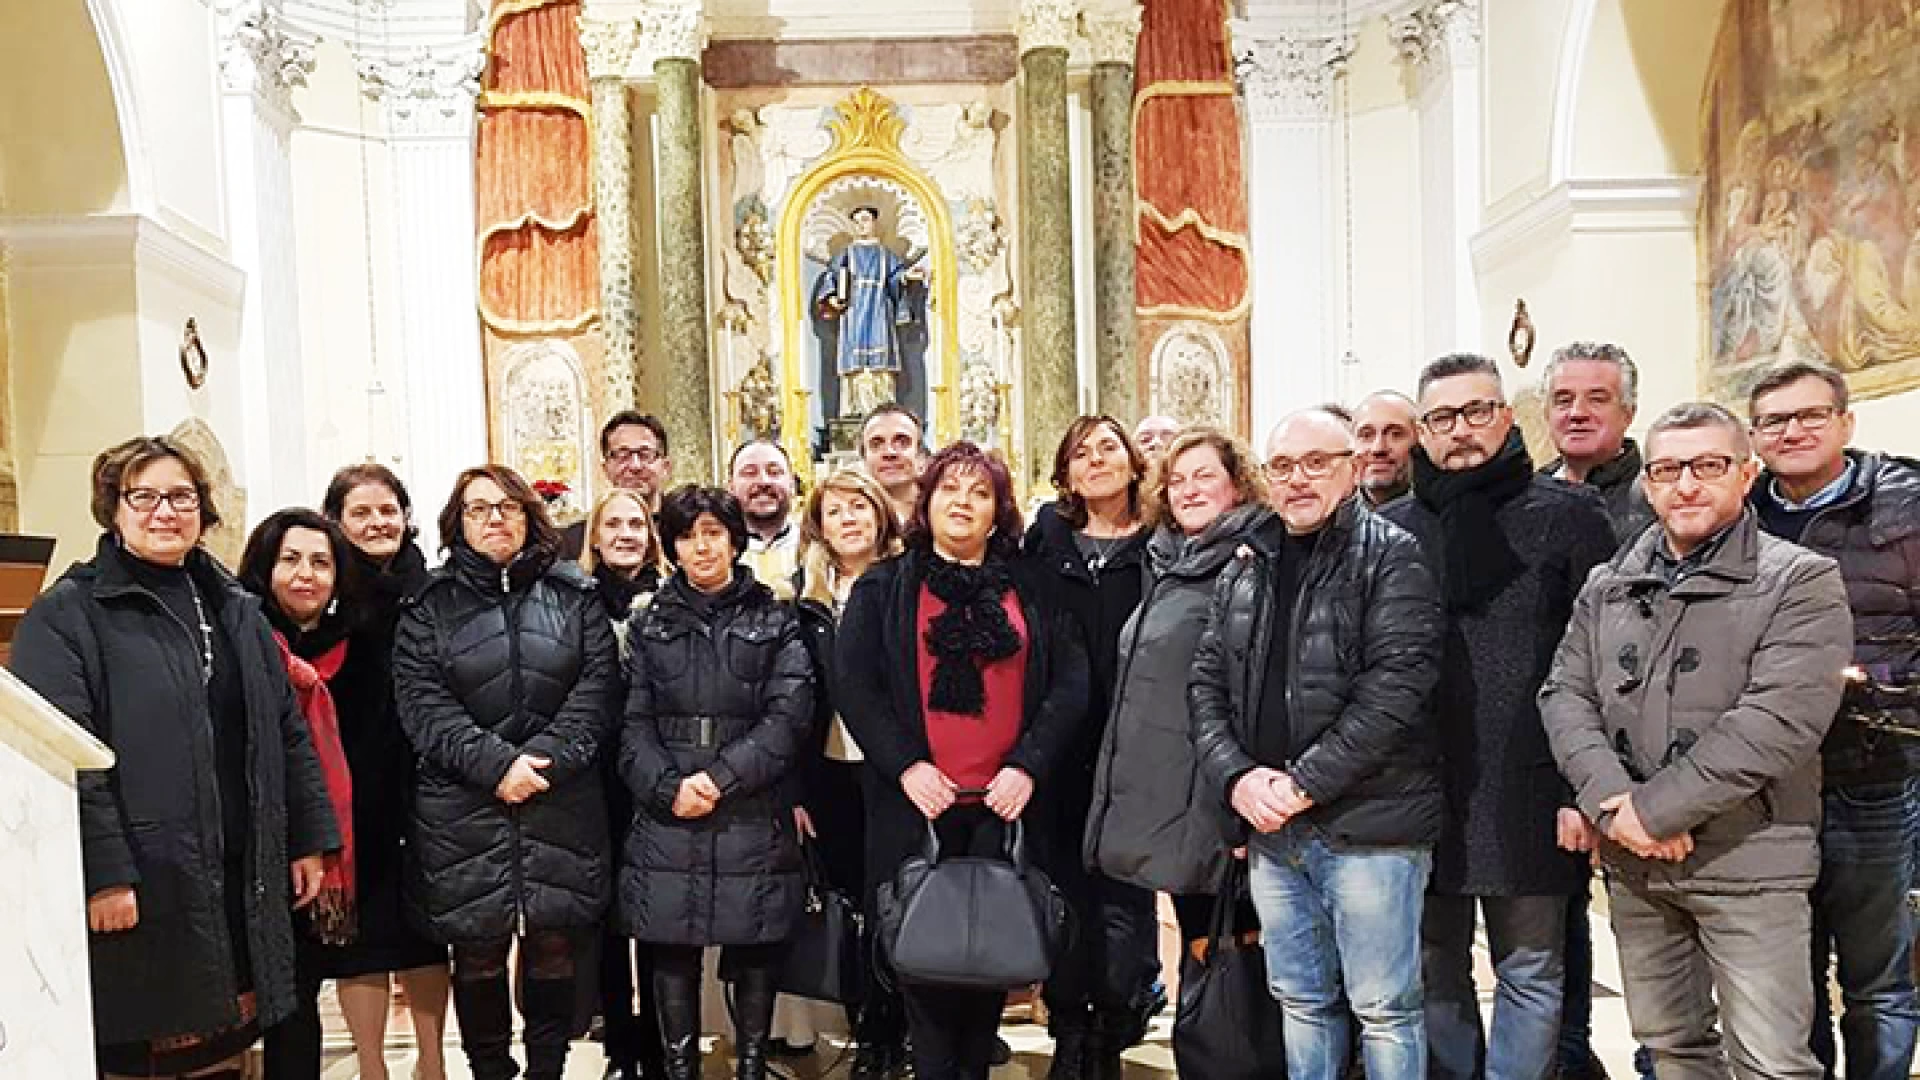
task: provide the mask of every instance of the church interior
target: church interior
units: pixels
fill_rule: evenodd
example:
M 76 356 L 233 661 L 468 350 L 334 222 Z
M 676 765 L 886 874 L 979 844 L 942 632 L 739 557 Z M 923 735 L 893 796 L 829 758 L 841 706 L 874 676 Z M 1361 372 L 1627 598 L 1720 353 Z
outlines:
M 561 512 L 577 516 L 597 495 L 599 423 L 624 407 L 659 415 L 671 433 L 676 481 L 713 480 L 741 440 L 777 438 L 804 480 L 850 452 L 850 427 L 871 404 L 897 399 L 925 417 L 933 445 L 966 438 L 1001 450 L 1028 496 L 1046 497 L 1053 444 L 1075 414 L 1166 415 L 1259 438 L 1292 409 L 1411 385 L 1424 362 L 1454 350 L 1495 356 L 1530 438 L 1544 439 L 1537 377 L 1555 347 L 1579 339 L 1620 344 L 1640 365 L 1640 424 L 1688 398 L 1744 403 L 1747 373 L 1781 356 L 1825 358 L 1848 375 L 1862 446 L 1913 453 L 1920 392 L 1920 4 L 1892 0 L 804 0 L 15 0 L 0 4 L 0 531 L 55 537 L 55 570 L 92 550 L 87 469 L 100 448 L 140 432 L 177 434 L 213 465 L 227 517 L 208 544 L 231 561 L 250 525 L 279 507 L 314 504 L 339 465 L 380 461 L 435 507 L 460 468 L 491 459 L 567 488 Z M 1605 991 L 1596 1042 L 1616 1075 L 1630 1075 L 1624 1008 Z M 1167 1075 L 1163 1043 L 1130 1056 L 1131 1076 Z M 885 282 L 878 308 L 850 285 L 874 272 Z

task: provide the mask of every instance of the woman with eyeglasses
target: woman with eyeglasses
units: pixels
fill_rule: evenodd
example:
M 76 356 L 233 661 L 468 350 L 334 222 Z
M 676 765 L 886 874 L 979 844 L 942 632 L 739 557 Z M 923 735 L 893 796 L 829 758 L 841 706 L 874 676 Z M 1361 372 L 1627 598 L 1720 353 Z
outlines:
M 116 752 L 114 767 L 80 774 L 78 787 L 97 1060 L 105 1076 L 240 1078 L 242 1054 L 262 1029 L 283 1022 L 295 1008 L 293 910 L 311 905 L 322 890 L 325 855 L 340 848 L 340 834 L 315 752 L 258 598 L 247 591 L 200 546 L 204 531 L 220 521 L 205 468 L 189 451 L 167 438 L 140 437 L 102 452 L 92 466 L 92 513 L 104 531 L 93 558 L 72 568 L 28 609 L 13 644 L 12 673 Z
M 573 562 L 557 559 L 559 540 L 540 496 L 512 468 L 488 464 L 463 471 L 437 522 L 449 556 L 401 619 L 394 659 L 396 693 L 403 725 L 419 759 L 409 834 L 411 896 L 433 934 L 453 947 L 453 1001 L 470 1069 L 477 1080 L 505 1080 L 520 1073 L 510 1053 L 514 1001 L 508 978 L 508 955 L 517 943 L 528 1078 L 559 1080 L 573 1030 L 576 982 L 610 896 L 609 837 L 599 756 L 620 693 L 615 638 L 593 583 Z
M 1122 882 L 1171 894 L 1184 941 L 1207 937 L 1217 894 L 1229 865 L 1229 845 L 1214 813 L 1194 812 L 1200 788 L 1198 763 L 1189 731 L 1187 687 L 1217 578 L 1248 535 L 1270 518 L 1265 481 L 1249 450 L 1237 440 L 1211 428 L 1188 429 L 1174 440 L 1146 496 L 1154 522 L 1146 551 L 1148 578 L 1141 604 L 1121 631 L 1111 719 L 1097 757 L 1094 795 L 1086 835 L 1088 861 L 1100 872 Z
M 1059 499 L 1039 508 L 1026 538 L 1026 554 L 1051 605 L 1072 616 L 1086 638 L 1092 679 L 1090 715 L 1060 777 L 1059 834 L 1077 841 L 1085 833 L 1094 780 L 1094 765 L 1106 727 L 1122 626 L 1138 606 L 1144 583 L 1145 546 L 1152 531 L 1145 525 L 1147 461 L 1118 420 L 1103 414 L 1076 418 L 1057 447 L 1051 479 Z M 1062 861 L 1056 881 L 1078 914 L 1080 931 L 1044 988 L 1049 1030 L 1056 1041 L 1048 1080 L 1119 1076 L 1121 1053 L 1144 1036 L 1151 1014 L 1166 1001 L 1156 986 L 1158 925 L 1153 892 L 1086 869 L 1075 859 Z

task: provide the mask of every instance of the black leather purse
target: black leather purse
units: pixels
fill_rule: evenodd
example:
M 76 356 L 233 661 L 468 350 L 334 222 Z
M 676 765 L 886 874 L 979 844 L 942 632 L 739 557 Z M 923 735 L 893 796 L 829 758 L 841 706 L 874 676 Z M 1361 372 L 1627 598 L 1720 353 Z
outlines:
M 1017 820 L 1006 828 L 1003 856 L 942 856 L 937 834 L 929 822 L 924 850 L 902 863 L 893 881 L 880 884 L 878 901 L 881 939 L 889 962 L 901 980 L 911 983 L 958 988 L 1006 990 L 1044 982 L 1067 936 L 1069 908 L 1046 874 L 1027 862 L 1022 824 Z
M 1173 1040 L 1176 1074 L 1218 1080 L 1266 1080 L 1285 1076 L 1285 1051 L 1282 1010 L 1269 991 L 1264 950 L 1256 935 L 1243 935 L 1234 924 L 1248 872 L 1246 860 L 1235 860 L 1219 895 L 1204 953 L 1183 957 Z
M 864 919 L 855 900 L 829 883 L 816 843 L 804 840 L 801 845 L 805 883 L 805 906 L 790 938 L 779 984 L 782 993 L 845 1005 L 859 1004 L 865 994 Z

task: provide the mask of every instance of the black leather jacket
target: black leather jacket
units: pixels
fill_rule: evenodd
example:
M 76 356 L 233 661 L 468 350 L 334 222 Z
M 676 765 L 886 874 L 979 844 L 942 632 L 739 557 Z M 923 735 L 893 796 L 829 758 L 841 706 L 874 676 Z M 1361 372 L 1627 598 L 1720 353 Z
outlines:
M 1428 698 L 1438 678 L 1444 619 L 1437 585 L 1413 536 L 1349 499 L 1325 525 L 1307 560 L 1293 612 L 1287 686 L 1263 686 L 1272 638 L 1271 572 L 1285 538 L 1283 522 L 1274 518 L 1249 537 L 1245 547 L 1221 574 L 1189 683 L 1190 723 L 1202 774 L 1229 814 L 1232 785 L 1260 764 L 1249 753 L 1264 693 L 1286 694 L 1289 761 L 1271 765 L 1289 773 L 1316 805 L 1298 820 L 1316 828 L 1335 846 L 1424 846 L 1436 842 L 1444 809 Z

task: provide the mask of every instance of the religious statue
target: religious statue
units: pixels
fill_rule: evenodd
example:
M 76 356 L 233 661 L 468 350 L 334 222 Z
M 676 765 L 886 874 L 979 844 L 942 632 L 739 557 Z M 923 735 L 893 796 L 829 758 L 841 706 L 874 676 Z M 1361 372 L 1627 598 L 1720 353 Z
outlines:
M 819 318 L 838 323 L 835 371 L 840 381 L 839 416 L 859 417 L 881 404 L 897 401 L 897 383 L 901 370 L 900 329 L 920 320 L 924 301 L 916 294 L 926 281 L 924 250 L 903 258 L 887 247 L 878 237 L 879 208 L 865 205 L 854 208 L 849 217 L 854 238 L 833 258 L 814 286 L 813 307 Z

